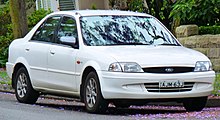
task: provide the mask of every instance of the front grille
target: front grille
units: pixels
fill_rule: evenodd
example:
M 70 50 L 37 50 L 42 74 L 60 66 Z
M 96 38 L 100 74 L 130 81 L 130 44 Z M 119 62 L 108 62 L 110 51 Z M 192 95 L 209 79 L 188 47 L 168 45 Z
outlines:
M 178 73 L 193 72 L 194 71 L 194 67 L 152 67 L 148 68 L 143 68 L 143 71 L 149 73 L 163 73 L 167 74 Z
M 163 88 L 165 87 L 161 88 L 159 87 L 159 83 L 146 83 L 144 84 L 146 89 L 147 89 L 148 92 L 184 92 L 191 91 L 193 87 L 194 83 L 195 82 L 185 82 L 184 85 L 184 87 L 167 87 Z

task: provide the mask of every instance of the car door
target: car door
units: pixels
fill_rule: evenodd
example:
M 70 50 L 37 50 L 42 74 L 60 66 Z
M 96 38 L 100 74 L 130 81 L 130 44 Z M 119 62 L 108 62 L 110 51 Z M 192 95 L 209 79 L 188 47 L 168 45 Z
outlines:
M 78 51 L 78 42 L 68 42 L 68 44 L 66 44 L 60 40 L 63 38 L 67 38 L 70 40 L 76 41 L 77 39 L 77 33 L 76 22 L 74 18 L 70 17 L 64 16 L 61 21 L 59 29 L 57 30 L 57 34 L 55 38 L 57 44 L 50 46 L 48 54 L 48 75 L 51 85 L 50 84 L 50 89 L 60 90 L 62 92 L 72 92 L 76 91 L 76 83 L 75 78 L 76 74 L 75 71 L 76 59 L 76 55 Z
M 48 51 L 50 47 L 53 43 L 53 40 L 54 34 L 61 17 L 57 16 L 53 16 L 53 17 L 48 18 L 36 31 L 33 36 L 24 49 L 25 49 L 26 53 L 26 57 L 25 57 L 30 67 L 30 73 L 32 81 L 33 86 L 36 87 L 43 88 L 47 87 L 48 79 L 47 69 L 48 61 Z

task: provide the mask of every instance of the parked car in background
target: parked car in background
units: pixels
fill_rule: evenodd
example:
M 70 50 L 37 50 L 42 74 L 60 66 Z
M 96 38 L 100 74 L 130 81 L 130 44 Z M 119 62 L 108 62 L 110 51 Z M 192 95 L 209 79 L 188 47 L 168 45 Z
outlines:
M 65 11 L 52 13 L 40 21 L 24 38 L 16 39 L 10 44 L 9 51 L 9 56 L 7 64 L 7 73 L 12 79 L 12 85 L 15 90 L 17 101 L 24 103 L 35 104 L 40 94 L 49 94 L 79 98 L 84 103 L 87 111 L 93 113 L 97 113 L 104 112 L 108 107 L 109 103 L 113 103 L 117 107 L 128 107 L 131 105 L 143 105 L 149 102 L 158 102 L 169 101 L 182 102 L 187 111 L 200 111 L 206 106 L 207 97 L 213 89 L 213 84 L 215 76 L 210 60 L 203 54 L 193 50 L 183 47 L 169 31 L 155 18 L 149 15 L 141 13 L 115 10 L 84 10 L 80 11 Z

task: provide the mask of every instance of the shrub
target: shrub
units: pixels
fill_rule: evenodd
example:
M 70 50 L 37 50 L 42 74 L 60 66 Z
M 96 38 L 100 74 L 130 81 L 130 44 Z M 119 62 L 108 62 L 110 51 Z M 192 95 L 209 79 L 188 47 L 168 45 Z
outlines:
M 200 26 L 199 29 L 199 34 L 220 34 L 220 26 Z
M 10 44 L 13 39 L 13 35 L 12 34 L 8 34 L 5 36 L 0 36 L 0 67 L 5 67 L 6 61 L 7 63 L 8 55 L 8 48 Z
M 39 9 L 41 10 L 37 10 L 33 12 L 29 17 L 28 15 L 28 26 L 30 29 L 34 27 L 37 23 L 47 15 L 51 13 L 53 11 L 49 10 Z
M 7 2 L 7 4 L 3 6 L 5 7 L 0 8 L 0 19 L 1 17 L 0 22 L 0 67 L 4 67 L 8 57 L 8 47 L 13 38 L 12 35 L 12 29 L 11 18 L 9 12 L 9 6 Z
M 174 3 L 173 8 L 171 12 L 170 17 L 172 17 L 175 19 L 180 20 L 180 24 L 196 24 L 199 26 L 215 25 L 220 23 L 219 18 L 220 20 L 220 0 L 177 0 L 175 4 Z
M 147 8 L 145 8 L 143 0 L 132 0 L 128 1 L 128 9 L 132 11 L 142 12 L 146 12 L 147 10 Z
M 11 18 L 9 12 L 9 5 L 7 4 L 5 5 L 3 6 L 5 7 L 0 8 L 0 19 L 1 17 L 0 22 L 0 36 L 6 36 L 8 32 L 12 33 Z

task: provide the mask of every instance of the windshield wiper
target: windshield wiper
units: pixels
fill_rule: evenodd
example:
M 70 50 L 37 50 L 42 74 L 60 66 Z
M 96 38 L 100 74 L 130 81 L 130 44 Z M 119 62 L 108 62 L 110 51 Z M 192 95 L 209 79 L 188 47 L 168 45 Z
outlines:
M 151 45 L 147 43 L 121 43 L 123 44 L 119 44 L 122 45 Z
M 174 44 L 164 43 L 162 44 L 157 44 L 159 45 L 172 46 L 181 46 L 178 44 Z
M 105 44 L 109 46 L 110 45 L 110 46 L 121 45 L 152 45 L 148 43 L 118 43 L 116 44 Z

